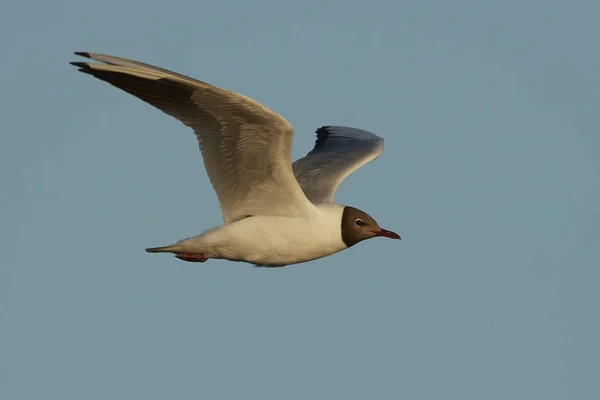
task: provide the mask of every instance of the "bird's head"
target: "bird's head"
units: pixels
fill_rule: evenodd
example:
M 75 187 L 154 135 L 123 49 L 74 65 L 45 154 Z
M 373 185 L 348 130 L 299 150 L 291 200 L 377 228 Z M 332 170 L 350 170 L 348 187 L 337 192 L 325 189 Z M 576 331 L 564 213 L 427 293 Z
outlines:
M 354 207 L 346 206 L 343 211 L 342 218 L 342 239 L 346 246 L 350 247 L 359 242 L 368 239 L 379 236 L 394 239 L 402 239 L 399 235 L 394 232 L 382 229 L 372 217 L 366 213 Z

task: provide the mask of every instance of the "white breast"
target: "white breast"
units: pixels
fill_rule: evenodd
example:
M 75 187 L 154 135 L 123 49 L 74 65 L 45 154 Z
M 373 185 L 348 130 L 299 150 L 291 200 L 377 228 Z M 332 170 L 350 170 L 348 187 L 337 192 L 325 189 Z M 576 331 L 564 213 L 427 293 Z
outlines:
M 261 265 L 287 265 L 312 260 L 330 255 L 346 248 L 341 236 L 341 220 L 344 206 L 329 204 L 321 204 L 316 206 L 316 211 L 307 218 L 292 218 L 276 216 L 263 216 L 249 217 L 228 225 L 207 232 L 198 238 L 200 242 L 196 243 L 208 257 L 250 262 Z

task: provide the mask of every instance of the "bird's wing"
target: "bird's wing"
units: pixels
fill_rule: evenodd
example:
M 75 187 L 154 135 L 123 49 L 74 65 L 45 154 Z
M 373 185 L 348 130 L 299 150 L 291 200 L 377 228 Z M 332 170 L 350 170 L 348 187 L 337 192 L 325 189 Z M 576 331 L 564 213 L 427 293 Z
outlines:
M 322 202 L 333 203 L 336 191 L 341 182 L 354 171 L 379 156 L 383 150 L 384 139 L 374 134 L 357 128 L 334 126 L 325 126 L 316 130 L 317 137 L 314 149 L 304 157 L 294 162 L 292 166 L 294 174 L 306 196 L 311 202 L 316 203 Z
M 250 215 L 298 216 L 311 212 L 314 208 L 302 191 L 293 174 L 290 157 L 293 138 L 293 126 L 280 115 L 248 97 L 163 69 L 139 62 L 101 54 L 79 52 L 75 54 L 103 63 L 81 62 L 72 62 L 80 71 L 102 80 L 135 96 L 179 120 L 195 132 L 209 178 L 217 194 L 225 223 L 230 223 Z

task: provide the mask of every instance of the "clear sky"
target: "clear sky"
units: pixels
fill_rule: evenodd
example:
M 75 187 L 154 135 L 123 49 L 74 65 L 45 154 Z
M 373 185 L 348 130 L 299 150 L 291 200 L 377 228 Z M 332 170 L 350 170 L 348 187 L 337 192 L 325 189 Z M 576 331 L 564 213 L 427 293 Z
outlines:
M 600 185 L 600 56 L 598 50 L 600 2 L 595 1 L 511 0 L 491 2 L 460 0 L 360 1 L 122 1 L 41 1 L 5 3 L 0 14 L 1 73 L 0 150 L 0 399 L 89 399 L 332 399 L 583 400 L 600 398 L 600 291 Z M 336 199 L 368 211 L 385 227 L 401 234 L 403 241 L 373 239 L 326 259 L 272 271 L 214 259 L 204 264 L 184 263 L 171 256 L 145 254 L 144 247 L 167 244 L 222 223 L 216 197 L 207 179 L 192 131 L 132 96 L 74 70 L 72 51 L 101 52 L 148 62 L 248 95 L 283 114 L 295 127 L 294 159 L 303 156 L 313 145 L 315 128 L 330 123 L 371 130 L 387 139 L 384 155 L 345 180 Z

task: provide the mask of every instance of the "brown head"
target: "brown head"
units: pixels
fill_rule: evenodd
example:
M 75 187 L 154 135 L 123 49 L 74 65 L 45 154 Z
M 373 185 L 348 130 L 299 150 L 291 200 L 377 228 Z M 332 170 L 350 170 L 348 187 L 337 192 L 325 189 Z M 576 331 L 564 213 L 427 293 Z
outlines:
M 346 206 L 343 211 L 342 218 L 342 224 L 341 228 L 342 232 L 342 239 L 346 246 L 350 247 L 363 240 L 372 238 L 377 236 L 386 237 L 394 239 L 401 239 L 399 235 L 393 232 L 381 228 L 373 218 L 364 212 L 354 207 Z

